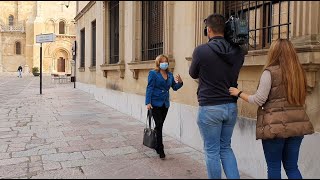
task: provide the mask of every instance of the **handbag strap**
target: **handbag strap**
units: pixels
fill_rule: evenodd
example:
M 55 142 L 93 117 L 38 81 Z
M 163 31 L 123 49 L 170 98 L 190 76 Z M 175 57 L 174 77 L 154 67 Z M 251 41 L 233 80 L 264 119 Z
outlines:
M 150 110 L 152 109 L 148 110 L 147 114 L 147 118 L 146 127 L 149 125 L 150 130 L 151 129 L 151 125 L 152 115 L 152 110 Z M 149 119 L 149 123 L 148 121 Z

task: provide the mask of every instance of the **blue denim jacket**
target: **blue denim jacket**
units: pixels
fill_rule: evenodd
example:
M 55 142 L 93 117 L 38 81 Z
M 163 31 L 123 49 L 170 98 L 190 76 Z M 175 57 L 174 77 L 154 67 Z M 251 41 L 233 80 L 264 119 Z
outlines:
M 146 90 L 146 102 L 145 100 L 146 105 L 150 104 L 155 107 L 162 107 L 164 103 L 167 108 L 170 106 L 169 95 L 169 90 L 171 86 L 174 91 L 176 91 L 179 89 L 183 86 L 183 83 L 176 83 L 174 79 L 172 72 L 168 72 L 168 79 L 166 80 L 162 77 L 161 73 L 154 70 L 151 70 L 149 73 L 148 80 L 148 84 Z

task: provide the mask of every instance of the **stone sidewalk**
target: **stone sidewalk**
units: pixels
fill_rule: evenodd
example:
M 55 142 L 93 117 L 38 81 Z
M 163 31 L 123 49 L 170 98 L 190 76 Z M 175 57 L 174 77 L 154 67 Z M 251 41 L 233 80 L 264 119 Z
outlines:
M 21 78 L 10 76 L 0 76 L 0 178 L 64 178 L 72 179 L 79 178 L 130 178 L 134 179 L 147 178 L 156 179 L 160 178 L 191 179 L 207 178 L 203 154 L 179 142 L 168 136 L 164 136 L 165 151 L 167 155 L 166 160 L 161 160 L 154 151 L 142 145 L 142 139 L 144 124 L 97 101 L 90 95 L 74 88 L 72 83 L 64 84 L 52 84 L 50 77 L 44 77 L 43 84 L 43 95 L 39 95 L 39 77 L 30 76 Z M 243 174 L 242 178 L 247 178 Z

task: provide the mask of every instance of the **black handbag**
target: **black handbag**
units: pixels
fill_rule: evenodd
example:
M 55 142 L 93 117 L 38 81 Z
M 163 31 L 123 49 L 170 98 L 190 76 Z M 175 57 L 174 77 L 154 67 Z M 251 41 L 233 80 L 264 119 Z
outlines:
M 156 145 L 156 131 L 155 129 L 151 127 L 152 120 L 154 121 L 153 117 L 152 116 L 152 110 L 148 110 L 146 123 L 146 127 L 144 129 L 143 146 L 144 145 L 150 148 L 154 149 Z

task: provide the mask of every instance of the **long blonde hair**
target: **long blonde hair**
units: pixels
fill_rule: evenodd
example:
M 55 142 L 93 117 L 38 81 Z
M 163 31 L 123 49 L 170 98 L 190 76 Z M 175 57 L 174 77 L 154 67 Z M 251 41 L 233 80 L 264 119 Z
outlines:
M 160 55 L 158 55 L 155 60 L 155 65 L 156 65 L 155 69 L 158 73 L 160 70 L 160 60 L 163 58 L 165 58 L 169 66 L 169 59 L 166 55 L 162 54 Z M 166 71 L 169 72 L 169 68 L 167 68 Z
M 270 66 L 279 65 L 282 72 L 282 82 L 284 83 L 287 93 L 287 99 L 290 104 L 300 105 L 304 105 L 305 103 L 307 91 L 306 82 L 306 75 L 304 70 L 301 64 L 300 64 L 298 56 L 295 49 L 293 45 L 289 40 L 285 39 L 278 39 L 271 44 L 268 54 L 268 59 L 264 69 Z

